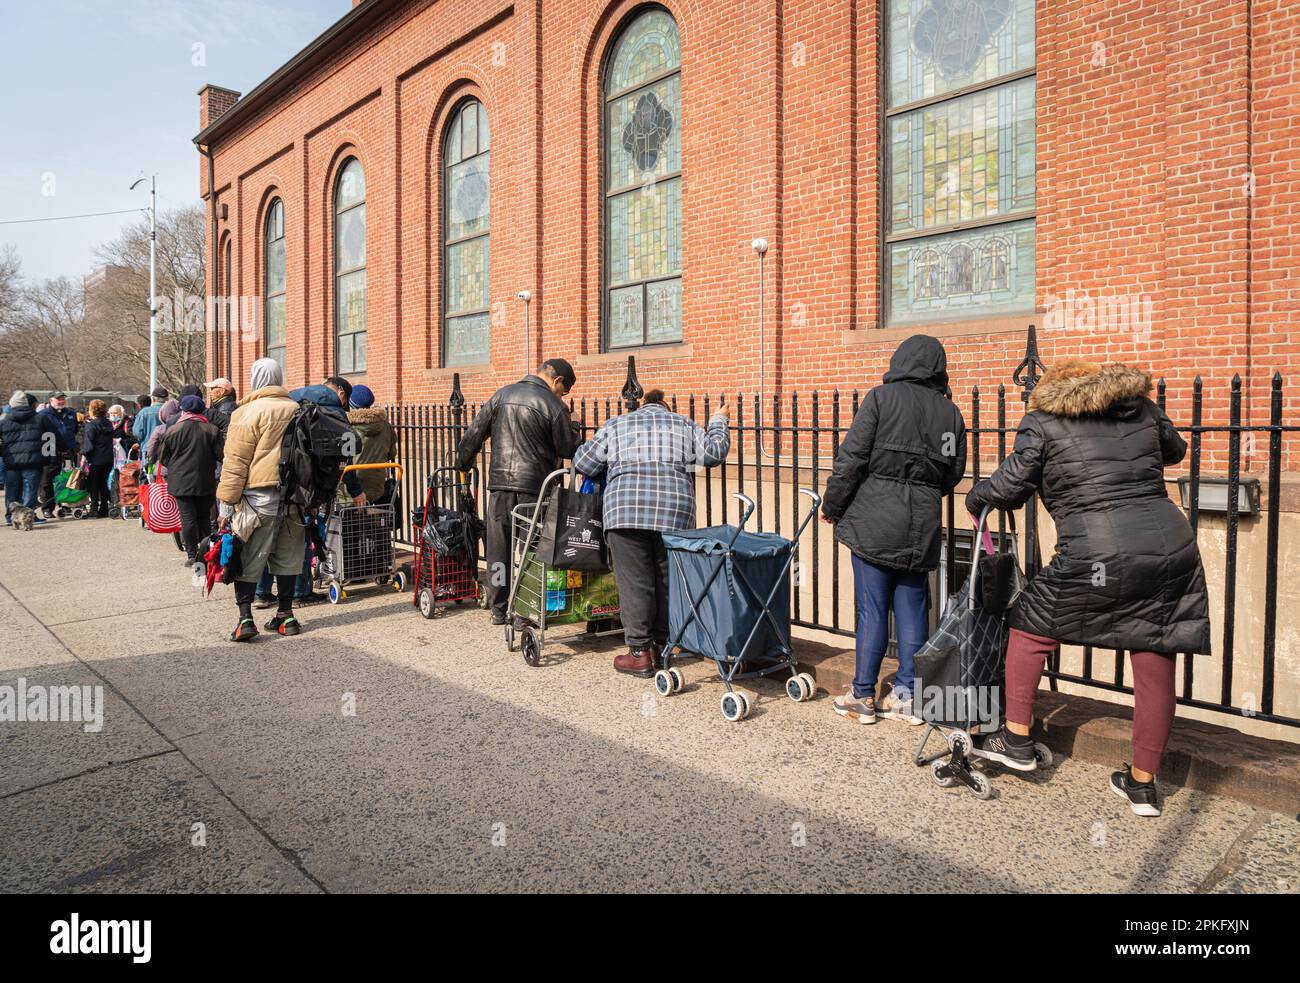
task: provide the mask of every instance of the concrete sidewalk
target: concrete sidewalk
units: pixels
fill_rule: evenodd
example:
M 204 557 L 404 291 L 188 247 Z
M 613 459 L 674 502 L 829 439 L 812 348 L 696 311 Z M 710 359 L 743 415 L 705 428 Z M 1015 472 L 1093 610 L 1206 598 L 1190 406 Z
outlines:
M 729 726 L 717 710 L 721 688 L 710 664 L 689 664 L 687 691 L 664 701 L 648 682 L 613 674 L 614 639 L 570 644 L 560 629 L 552 635 L 544 666 L 529 670 L 478 610 L 455 609 L 429 622 L 391 591 L 355 590 L 342 606 L 306 608 L 304 635 L 237 646 L 223 640 L 235 620 L 229 587 L 205 602 L 190 585 L 171 541 L 123 522 L 59 522 L 25 535 L 0 529 L 0 685 L 102 685 L 107 708 L 102 732 L 88 734 L 77 723 L 0 723 L 0 891 L 778 890 L 1295 892 L 1300 886 L 1300 824 L 1293 813 L 1276 813 L 1205 791 L 1169 785 L 1162 819 L 1139 820 L 1105 786 L 1111 766 L 1070 758 L 1028 777 L 989 768 L 998 797 L 985 803 L 959 790 L 940 790 L 910 760 L 919 732 L 891 721 L 861 728 L 834 716 L 824 693 L 811 704 L 793 705 L 777 683 L 761 683 L 752 718 Z

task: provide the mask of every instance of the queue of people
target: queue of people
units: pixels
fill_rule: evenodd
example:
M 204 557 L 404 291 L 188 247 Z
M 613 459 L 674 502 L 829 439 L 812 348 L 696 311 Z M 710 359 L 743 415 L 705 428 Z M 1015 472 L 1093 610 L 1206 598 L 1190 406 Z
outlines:
M 1005 721 L 974 739 L 980 755 L 1025 772 L 1037 767 L 1031 737 L 1034 699 L 1046 658 L 1062 643 L 1129 651 L 1135 680 L 1133 763 L 1114 773 L 1110 786 L 1139 815 L 1158 816 L 1157 775 L 1174 716 L 1174 652 L 1209 653 L 1208 600 L 1200 558 L 1190 524 L 1165 492 L 1163 470 L 1183 459 L 1187 446 L 1151 398 L 1151 378 L 1139 369 L 1071 360 L 1048 370 L 1033 393 L 1010 455 L 964 497 L 973 518 L 987 509 L 1016 510 L 1037 492 L 1058 528 L 1056 553 L 1009 606 Z M 76 446 L 90 470 L 93 499 L 105 503 L 119 448 L 140 444 L 164 471 L 181 509 L 187 562 L 197 561 L 199 542 L 213 531 L 212 502 L 217 500 L 217 528 L 235 530 L 242 547 L 233 562 L 238 619 L 230 640 L 245 643 L 260 634 L 251 607 L 276 605 L 264 629 L 284 636 L 301 632 L 294 604 L 311 602 L 312 513 L 286 507 L 280 456 L 287 428 L 306 403 L 347 422 L 360 443 L 351 460 L 376 463 L 396 458 L 396 433 L 368 388 L 337 377 L 289 392 L 279 362 L 264 358 L 251 365 L 249 394 L 239 400 L 227 379 L 208 383 L 209 403 L 190 391 L 176 401 L 160 388 L 132 423 L 96 399 L 77 439 L 61 406 L 40 414 L 25 393 L 14 393 L 0 425 L 8 508 L 35 501 L 33 488 L 48 469 L 37 445 Z M 636 408 L 608 420 L 586 441 L 565 402 L 578 381 L 571 363 L 555 357 L 487 399 L 454 450 L 453 465 L 463 472 L 490 441 L 485 581 L 492 624 L 509 621 L 511 511 L 538 500 L 545 477 L 565 462 L 603 486 L 603 528 L 619 593 L 626 648 L 613 659 L 615 671 L 645 678 L 662 666 L 669 632 L 668 560 L 662 534 L 695 527 L 695 470 L 724 464 L 730 451 L 729 408 L 721 404 L 703 426 L 670 410 L 662 390 L 649 390 Z M 900 343 L 880 384 L 866 394 L 840 446 L 822 500 L 822 516 L 851 555 L 857 612 L 854 680 L 830 705 L 837 715 L 862 725 L 884 718 L 919 726 L 914 660 L 930 632 L 928 574 L 940 564 L 941 501 L 959 487 L 968 465 L 966 423 L 951 397 L 944 346 L 919 334 Z M 346 491 L 358 505 L 387 495 L 382 479 L 344 473 Z M 880 678 L 892 625 L 899 667 L 885 693 Z

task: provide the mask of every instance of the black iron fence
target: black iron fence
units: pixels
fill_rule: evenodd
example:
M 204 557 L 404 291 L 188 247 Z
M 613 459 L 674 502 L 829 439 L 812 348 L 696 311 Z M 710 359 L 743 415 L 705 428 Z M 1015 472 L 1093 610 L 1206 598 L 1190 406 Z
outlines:
M 1190 394 L 1190 420 L 1173 422 L 1189 441 L 1189 453 L 1175 487 L 1194 529 L 1222 526 L 1224 549 L 1220 557 L 1201 546 L 1207 569 L 1222 572 L 1222 587 L 1212 613 L 1215 633 L 1213 657 L 1181 655 L 1180 705 L 1300 727 L 1300 651 L 1295 651 L 1299 613 L 1287 610 L 1286 649 L 1279 654 L 1278 587 L 1282 524 L 1281 487 L 1284 436 L 1300 432 L 1300 425 L 1283 423 L 1284 381 L 1277 373 L 1271 381 L 1268 425 L 1242 424 L 1242 381 L 1236 376 L 1231 383 L 1226 426 L 1202 423 L 1205 400 L 1199 375 Z M 746 493 L 756 502 L 751 528 L 793 536 L 808 500 L 797 493 L 802 486 L 821 493 L 839 447 L 859 406 L 860 392 L 730 396 L 732 447 L 728 461 L 697 478 L 697 518 L 703 526 L 738 521 L 740 508 L 732 493 Z M 406 507 L 397 527 L 399 541 L 412 543 L 410 505 L 422 504 L 430 475 L 450 463 L 452 451 L 479 407 L 466 403 L 456 377 L 447 403 L 391 406 L 388 411 L 399 435 Z M 848 553 L 824 523 L 811 523 L 804 535 L 791 610 L 794 624 L 851 637 L 855 618 Z M 1013 374 L 1010 401 L 1006 385 L 954 394 L 968 421 L 970 480 L 984 478 L 1009 452 L 1020 416 L 1043 371 L 1033 327 L 1029 329 L 1025 357 Z M 1123 651 L 1084 648 L 1054 654 L 1046 672 L 1052 688 L 1063 682 L 1130 695 Z M 960 512 L 966 484 L 946 499 L 941 565 L 931 579 L 932 597 L 943 600 L 958 590 L 968 573 L 974 549 L 973 532 Z M 628 377 L 620 397 L 576 400 L 573 413 L 587 436 L 641 398 L 633 358 L 629 358 Z M 1008 532 L 1006 514 L 1000 515 L 997 535 L 1018 549 L 1028 576 L 1040 567 L 1042 552 L 1037 499 L 1023 509 L 1019 525 Z M 1239 624 L 1238 583 L 1243 522 L 1249 525 L 1248 556 L 1263 550 L 1263 598 L 1248 607 L 1249 624 Z M 671 397 L 671 409 L 703 424 L 723 401 L 706 394 Z M 1251 452 L 1266 441 L 1267 464 L 1261 476 L 1242 472 L 1243 442 Z M 479 454 L 476 487 L 481 499 L 491 447 Z M 1226 476 L 1205 474 L 1207 441 L 1217 441 L 1212 461 Z M 1237 637 L 1242 630 L 1259 644 L 1243 652 Z M 1164 409 L 1168 395 L 1163 379 L 1157 386 L 1157 401 Z M 1300 516 L 1295 516 L 1294 534 L 1300 535 Z M 943 605 L 933 604 L 932 619 Z

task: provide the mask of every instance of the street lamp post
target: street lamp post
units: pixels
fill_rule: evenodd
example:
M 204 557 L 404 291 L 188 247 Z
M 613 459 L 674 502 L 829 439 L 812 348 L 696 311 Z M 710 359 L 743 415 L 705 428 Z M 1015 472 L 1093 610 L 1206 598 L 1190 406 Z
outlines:
M 151 394 L 157 386 L 156 299 L 156 242 L 157 238 L 156 221 L 156 175 L 151 175 L 150 180 L 150 203 L 149 207 L 150 225 L 149 241 L 150 263 L 150 295 L 149 299 L 150 319 L 149 337 L 150 341 L 150 369 L 149 390 Z M 133 190 L 145 179 L 141 177 L 130 186 L 129 190 Z
M 529 307 L 531 299 L 531 293 L 528 289 L 517 292 L 517 298 L 524 302 L 525 310 L 525 336 L 524 340 L 525 360 L 524 370 L 526 373 L 532 370 L 532 355 L 529 349 Z

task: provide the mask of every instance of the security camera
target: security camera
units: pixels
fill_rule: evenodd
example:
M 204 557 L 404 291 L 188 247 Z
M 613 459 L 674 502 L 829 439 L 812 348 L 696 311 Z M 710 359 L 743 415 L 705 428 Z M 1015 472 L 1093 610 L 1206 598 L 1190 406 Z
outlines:
M 531 300 L 531 292 L 527 290 L 524 290 L 517 293 L 517 298 L 527 303 Z
M 768 245 L 767 240 L 760 237 L 753 240 L 751 245 L 752 245 L 753 250 L 761 256 L 767 251 Z

